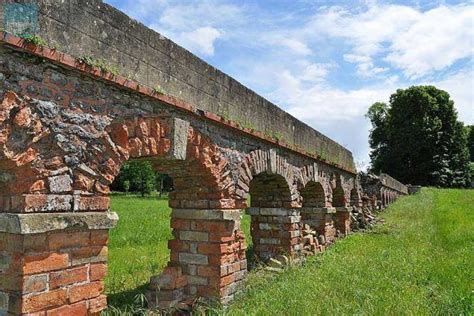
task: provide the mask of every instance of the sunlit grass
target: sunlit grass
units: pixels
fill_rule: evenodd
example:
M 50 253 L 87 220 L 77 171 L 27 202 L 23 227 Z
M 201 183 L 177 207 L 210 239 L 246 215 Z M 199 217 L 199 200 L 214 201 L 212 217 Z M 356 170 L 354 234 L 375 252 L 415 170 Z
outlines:
M 474 265 L 474 191 L 425 189 L 419 194 L 401 199 L 382 213 L 385 223 L 366 233 L 357 233 L 339 241 L 323 254 L 310 258 L 303 267 L 289 268 L 284 274 L 272 274 L 257 270 L 250 273 L 245 292 L 222 314 L 239 315 L 346 315 L 350 314 L 375 315 L 473 315 Z M 111 231 L 109 254 L 109 274 L 106 281 L 106 289 L 109 296 L 109 305 L 131 311 L 138 294 L 145 292 L 150 276 L 159 274 L 168 261 L 167 241 L 172 238 L 170 226 L 170 210 L 166 199 L 159 200 L 155 197 L 113 196 L 111 209 L 119 213 L 120 219 L 118 227 Z M 245 215 L 242 226 L 249 242 L 250 218 Z
M 245 294 L 233 304 L 227 312 L 231 315 L 346 315 L 351 314 L 374 315 L 473 315 L 474 265 L 474 191 L 424 189 L 420 194 L 400 199 L 382 215 L 386 222 L 372 231 L 353 235 L 339 241 L 324 254 L 311 258 L 304 267 L 291 269 L 287 273 L 276 275 L 253 275 L 247 284 Z

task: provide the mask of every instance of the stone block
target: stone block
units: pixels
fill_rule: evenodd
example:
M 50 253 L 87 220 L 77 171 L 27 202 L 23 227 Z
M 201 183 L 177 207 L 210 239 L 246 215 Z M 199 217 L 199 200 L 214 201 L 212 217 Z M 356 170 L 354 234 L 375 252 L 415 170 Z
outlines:
M 186 159 L 186 155 L 188 136 L 188 131 L 190 123 L 181 119 L 175 118 L 171 118 L 169 124 L 171 131 L 170 135 L 171 143 L 171 147 L 169 153 L 170 158 L 180 160 Z
M 50 191 L 53 193 L 59 193 L 70 192 L 72 189 L 72 180 L 70 176 L 66 174 L 64 175 L 53 176 L 48 178 Z
M 65 230 L 71 228 L 78 229 L 101 230 L 109 229 L 115 227 L 118 221 L 118 215 L 113 212 L 89 212 L 87 213 L 66 213 L 22 214 L 0 213 L 0 232 L 15 234 L 35 234 L 58 230 Z
M 197 254 L 183 253 L 179 253 L 178 257 L 180 263 L 188 264 L 207 265 L 208 263 L 208 257 L 205 255 Z
M 179 209 L 175 208 L 172 210 L 171 217 L 174 218 L 186 219 L 207 220 L 215 220 L 236 221 L 240 221 L 240 217 L 243 211 L 239 209 L 228 209 L 224 210 L 220 209 Z
M 9 306 L 9 295 L 7 293 L 1 292 L 0 293 L 0 313 L 5 312 L 8 310 Z
M 48 281 L 48 276 L 47 274 L 43 274 L 41 275 L 36 275 L 25 277 L 24 281 L 23 282 L 23 294 L 25 294 L 36 293 L 41 292 L 47 289 Z
M 208 285 L 208 280 L 206 277 L 196 276 L 191 276 L 191 275 L 187 277 L 188 283 L 188 284 L 193 285 L 202 285 L 200 286 Z
M 207 232 L 187 231 L 180 231 L 179 233 L 179 237 L 181 240 L 196 241 L 208 241 L 209 239 L 209 235 Z

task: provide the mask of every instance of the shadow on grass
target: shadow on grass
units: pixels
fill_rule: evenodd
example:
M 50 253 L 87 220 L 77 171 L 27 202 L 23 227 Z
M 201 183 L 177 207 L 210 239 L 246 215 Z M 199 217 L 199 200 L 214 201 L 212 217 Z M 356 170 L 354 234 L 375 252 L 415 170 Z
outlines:
M 148 284 L 144 284 L 136 288 L 115 293 L 107 295 L 108 305 L 112 308 L 116 310 L 125 311 L 129 311 L 134 310 L 138 308 L 142 308 L 146 307 L 146 303 L 142 299 L 148 289 Z

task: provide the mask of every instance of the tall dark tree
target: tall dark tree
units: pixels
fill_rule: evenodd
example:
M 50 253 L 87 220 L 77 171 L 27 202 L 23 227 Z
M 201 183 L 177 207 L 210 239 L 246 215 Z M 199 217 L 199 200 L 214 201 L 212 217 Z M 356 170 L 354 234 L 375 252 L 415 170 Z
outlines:
M 389 104 L 381 103 L 374 103 L 369 109 L 367 115 L 372 124 L 369 142 L 372 149 L 370 154 L 373 172 L 385 172 L 405 183 L 451 187 L 467 186 L 470 178 L 469 165 L 469 156 L 467 148 L 467 140 L 464 136 L 463 124 L 457 120 L 457 114 L 452 101 L 448 93 L 433 86 L 416 86 L 406 89 L 400 89 L 391 95 Z
M 474 162 L 474 125 L 470 125 L 472 126 L 467 126 L 466 130 L 467 134 L 468 149 L 470 154 L 470 161 L 473 162 Z

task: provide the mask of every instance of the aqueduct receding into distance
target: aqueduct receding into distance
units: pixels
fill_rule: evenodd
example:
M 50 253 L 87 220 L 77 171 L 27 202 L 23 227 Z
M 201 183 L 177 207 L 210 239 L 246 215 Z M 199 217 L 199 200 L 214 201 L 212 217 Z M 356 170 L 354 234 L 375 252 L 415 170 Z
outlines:
M 147 159 L 159 171 L 171 175 L 176 190 L 170 194 L 171 222 L 174 239 L 169 241 L 170 261 L 162 275 L 151 279 L 149 300 L 151 304 L 165 307 L 197 297 L 216 298 L 225 304 L 231 300 L 246 276 L 245 239 L 240 227 L 241 214 L 247 209 L 252 218 L 252 236 L 256 255 L 264 260 L 279 254 L 302 255 L 302 224 L 308 224 L 324 237 L 315 250 L 320 251 L 337 237 L 349 233 L 351 209 L 361 207 L 361 190 L 351 152 L 296 119 L 174 43 L 98 0 L 86 1 L 41 0 L 37 1 L 7 1 L 0 10 L 5 30 L 0 35 L 0 314 L 75 315 L 100 313 L 107 305 L 103 283 L 106 271 L 108 231 L 116 225 L 118 218 L 110 209 L 109 187 L 123 164 L 130 159 Z M 384 206 L 406 191 L 406 187 L 387 176 L 373 186 L 373 193 Z M 36 45 L 15 35 L 26 26 L 47 41 L 47 45 Z M 118 73 L 89 64 L 86 56 L 103 59 L 118 69 Z M 17 10 L 28 13 L 26 20 L 5 19 L 6 5 L 12 14 Z M 252 205 L 246 205 L 250 194 Z

